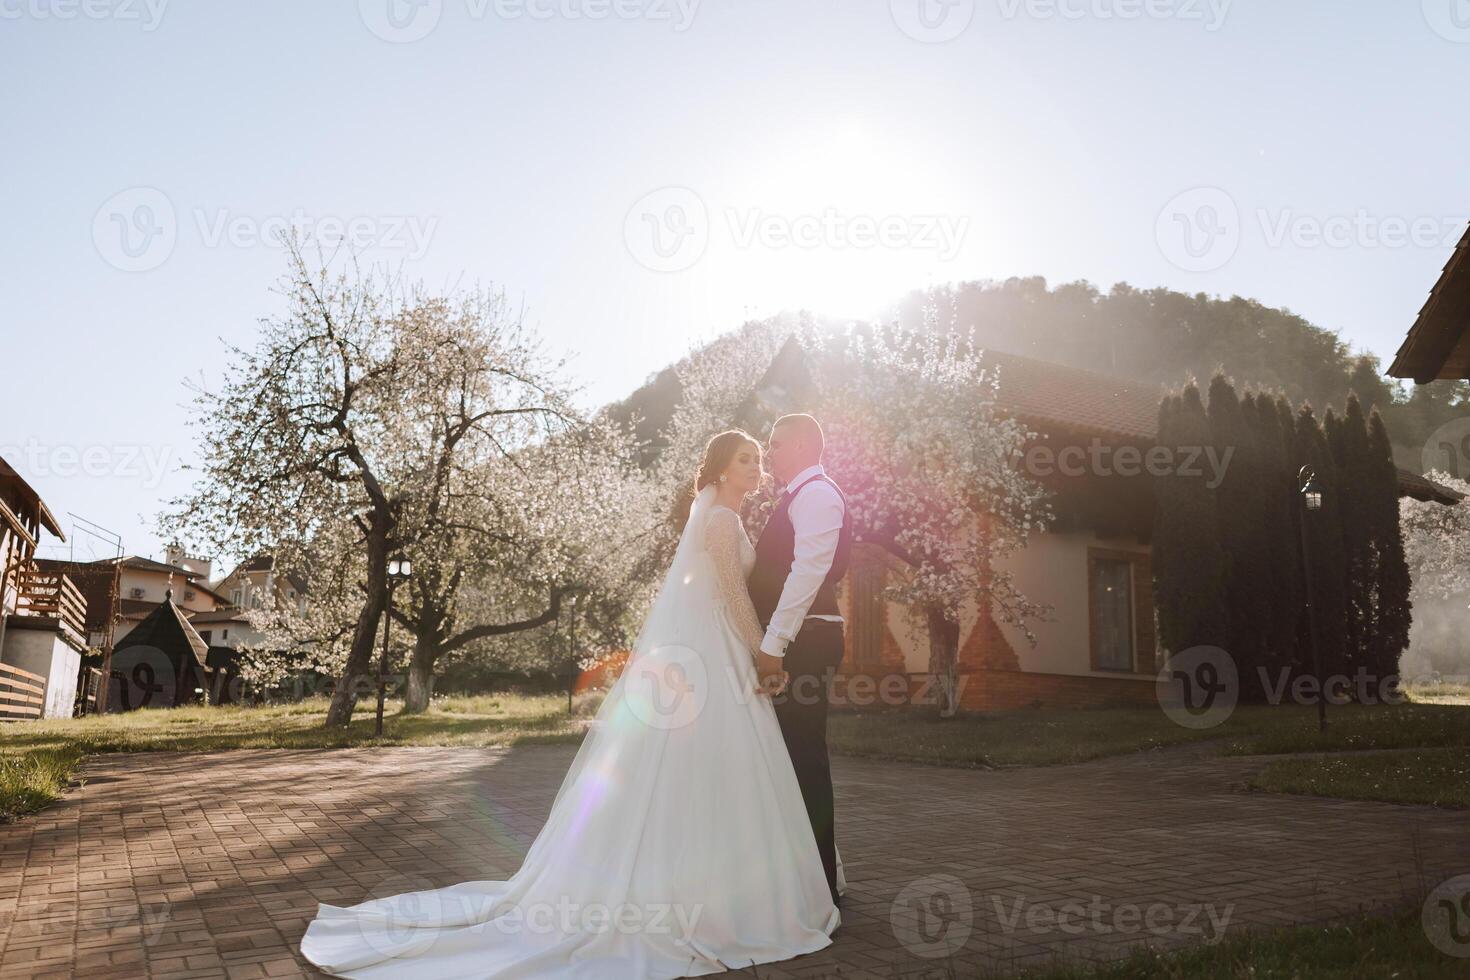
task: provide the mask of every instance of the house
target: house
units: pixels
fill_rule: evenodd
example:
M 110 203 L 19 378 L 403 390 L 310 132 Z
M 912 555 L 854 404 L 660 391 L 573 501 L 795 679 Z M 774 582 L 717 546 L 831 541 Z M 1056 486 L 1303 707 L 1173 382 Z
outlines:
M 272 606 L 277 609 L 288 608 L 305 614 L 307 601 L 307 585 L 305 579 L 296 573 L 278 571 L 273 555 L 257 555 L 241 563 L 226 576 L 214 584 L 213 591 L 227 600 L 227 604 L 210 612 L 197 614 L 191 617 L 191 622 L 212 648 L 224 648 L 236 652 L 263 644 L 267 638 L 250 623 L 249 612 Z M 221 662 L 235 660 L 222 654 L 215 659 Z
M 170 593 L 178 597 L 176 604 L 185 617 L 213 612 L 224 604 L 221 596 L 208 587 L 209 563 L 185 555 L 173 548 L 167 551 L 168 562 L 160 562 L 137 555 L 83 562 L 39 558 L 35 565 L 48 574 L 61 575 L 74 584 L 84 600 L 86 615 L 82 631 L 87 647 L 101 654 L 101 677 L 110 677 L 115 668 L 110 659 L 118 644 L 140 625 Z M 99 686 L 95 710 L 108 711 L 110 690 L 106 684 Z
M 1072 452 L 1142 453 L 1153 445 L 1164 388 L 996 351 L 985 351 L 987 365 L 998 370 L 997 412 L 1015 417 L 1037 434 L 1026 457 L 1040 448 L 1064 464 L 1032 474 L 1051 491 L 1052 525 L 1004 563 L 1025 597 L 1055 610 L 1049 620 L 1030 624 L 1038 642 L 1029 645 L 1021 629 L 1001 623 L 974 602 L 961 612 L 958 657 L 960 707 L 976 711 L 1032 705 L 1065 706 L 1154 703 L 1160 655 L 1155 638 L 1149 539 L 1153 514 L 1153 491 L 1149 476 L 1085 471 L 1077 474 L 1066 463 Z M 848 626 L 834 704 L 858 707 L 893 701 L 875 692 L 897 690 L 911 700 L 928 690 L 930 655 L 926 629 L 905 606 L 883 599 L 883 590 L 902 570 L 899 562 L 878 545 L 857 542 L 839 600 Z M 822 369 L 794 338 L 785 343 L 734 418 L 762 438 L 770 421 L 782 413 L 809 410 L 815 397 L 814 373 Z M 672 400 L 658 387 L 661 377 L 630 397 L 646 431 L 658 431 L 672 412 Z
M 998 373 L 995 412 L 1021 420 L 1035 436 L 1024 449 L 1028 472 L 1049 490 L 1053 519 L 1045 531 L 1032 534 L 1026 546 L 999 562 L 1028 600 L 1049 606 L 1051 614 L 1030 626 L 1036 642 L 1031 644 L 1020 627 L 1002 622 L 976 602 L 961 610 L 958 656 L 959 706 L 972 711 L 1032 706 L 1069 707 L 1157 703 L 1156 679 L 1164 657 L 1156 639 L 1150 542 L 1154 512 L 1154 480 L 1140 463 L 1154 446 L 1163 387 L 988 349 L 984 361 Z M 883 599 L 884 588 L 903 572 L 902 564 L 878 545 L 857 542 L 839 600 L 848 626 L 834 703 L 852 708 L 892 702 L 885 689 L 914 700 L 928 688 L 930 655 L 926 628 L 903 605 Z M 794 341 L 786 342 L 735 417 L 759 436 L 778 414 L 809 409 L 814 395 L 811 357 Z M 1399 472 L 1399 493 L 1453 504 L 1458 494 L 1407 471 Z M 656 400 L 643 399 L 644 417 L 659 425 Z
M 207 585 L 207 572 L 134 555 L 88 562 L 71 562 L 59 560 L 42 560 L 38 563 L 45 569 L 63 572 L 75 581 L 87 598 L 89 613 L 87 631 L 90 645 L 104 651 L 122 639 L 155 609 L 169 592 L 176 596 L 176 603 L 186 616 L 214 611 L 226 605 L 224 598 Z
M 984 359 L 998 374 L 995 411 L 1020 420 L 1037 435 L 1025 446 L 1033 477 L 1050 490 L 1053 519 L 1046 532 L 1032 535 L 1026 547 L 999 562 L 1027 598 L 1053 610 L 1044 621 L 1029 624 L 1037 642 L 1031 645 L 1020 627 L 1001 622 L 974 602 L 961 612 L 958 657 L 959 707 L 968 710 L 990 710 L 1039 705 L 1054 707 L 1155 703 L 1160 654 L 1155 637 L 1149 540 L 1153 515 L 1153 488 L 1141 466 L 1134 475 L 1069 463 L 1098 457 L 1121 462 L 1129 452 L 1141 459 L 1155 438 L 1162 387 L 989 350 Z M 840 602 L 849 625 L 836 700 L 863 707 L 863 696 L 896 674 L 907 678 L 911 698 L 921 693 L 930 669 L 927 634 L 902 605 L 881 598 L 890 577 L 902 573 L 896 560 L 876 545 L 857 545 Z
M 258 555 L 241 563 L 227 576 L 215 584 L 215 590 L 227 597 L 230 605 L 240 609 L 258 609 L 265 605 L 267 598 L 273 595 L 277 606 L 288 605 L 300 612 L 305 612 L 306 596 L 306 584 L 300 576 L 293 573 L 276 571 L 274 558 L 270 555 Z
M 5 461 L 0 458 L 0 719 L 72 716 L 76 695 L 76 688 L 86 644 L 84 632 L 86 601 L 68 576 L 43 570 L 34 556 L 42 533 L 48 533 L 64 541 L 65 536 L 53 514 L 30 485 Z

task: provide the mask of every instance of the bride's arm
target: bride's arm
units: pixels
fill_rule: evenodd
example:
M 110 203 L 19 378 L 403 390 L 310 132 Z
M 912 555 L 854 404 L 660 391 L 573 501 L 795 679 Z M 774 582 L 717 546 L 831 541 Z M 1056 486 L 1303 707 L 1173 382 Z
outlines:
M 720 591 L 733 624 L 743 638 L 752 653 L 759 648 L 764 634 L 750 598 L 741 563 L 740 537 L 743 533 L 738 514 L 726 508 L 721 508 L 710 515 L 705 527 L 705 544 L 712 557 Z

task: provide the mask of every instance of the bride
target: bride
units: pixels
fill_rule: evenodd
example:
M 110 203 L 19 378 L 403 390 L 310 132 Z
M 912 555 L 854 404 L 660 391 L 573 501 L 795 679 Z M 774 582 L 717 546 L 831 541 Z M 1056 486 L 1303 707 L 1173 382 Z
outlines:
M 839 921 L 791 762 L 769 697 L 758 692 L 753 657 L 763 635 L 744 583 L 755 554 L 738 514 L 740 503 L 762 478 L 760 445 L 746 432 L 730 429 L 709 441 L 696 482 L 696 495 L 669 570 L 623 672 L 603 702 L 519 871 L 506 881 L 476 881 L 365 902 L 348 909 L 321 904 L 301 943 L 302 955 L 328 973 L 351 978 L 667 978 L 697 976 L 782 960 L 826 947 Z

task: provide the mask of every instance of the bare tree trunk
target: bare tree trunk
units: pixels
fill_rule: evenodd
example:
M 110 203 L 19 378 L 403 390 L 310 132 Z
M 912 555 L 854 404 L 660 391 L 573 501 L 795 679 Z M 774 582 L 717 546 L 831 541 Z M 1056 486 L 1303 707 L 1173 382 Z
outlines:
M 957 709 L 957 661 L 959 637 L 959 623 L 937 607 L 931 607 L 926 610 L 927 630 L 929 636 L 930 656 L 929 670 L 934 677 L 941 715 L 951 717 Z
M 375 512 L 370 519 L 367 537 L 367 576 L 365 601 L 356 623 L 348 660 L 333 696 L 325 723 L 326 727 L 345 727 L 350 723 L 358 696 L 360 681 L 372 681 L 371 665 L 381 619 L 386 606 L 387 588 L 386 568 L 388 545 L 388 518 Z
M 408 682 L 403 710 L 403 714 L 421 714 L 428 710 L 433 688 L 434 668 L 439 652 L 439 644 L 433 631 L 423 631 L 416 636 L 408 673 Z
M 420 598 L 416 620 L 400 617 L 400 621 L 409 622 L 416 638 L 408 674 L 408 682 L 403 713 L 411 714 L 427 712 L 433 690 L 434 668 L 439 656 L 475 640 L 492 636 L 506 635 L 537 628 L 557 617 L 563 591 L 553 590 L 548 607 L 545 611 L 529 619 L 500 624 L 480 624 L 457 633 L 452 632 L 451 614 L 442 599 L 435 601 L 436 590 L 431 586 L 419 592 Z

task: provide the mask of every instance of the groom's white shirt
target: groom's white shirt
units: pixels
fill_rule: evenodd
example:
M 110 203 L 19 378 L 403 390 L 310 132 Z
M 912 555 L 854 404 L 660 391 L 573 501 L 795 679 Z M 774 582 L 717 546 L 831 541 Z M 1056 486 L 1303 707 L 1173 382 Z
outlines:
M 802 483 L 825 472 L 821 464 L 816 464 L 797 473 L 786 486 L 800 488 L 792 500 L 788 511 L 795 534 L 793 563 L 760 648 L 762 652 L 778 657 L 784 656 L 786 645 L 796 636 L 821 585 L 830 570 L 834 559 L 844 515 L 844 505 L 841 497 L 832 485 L 822 480 L 815 480 L 802 487 Z M 843 622 L 842 617 L 833 615 L 814 615 L 809 618 Z

